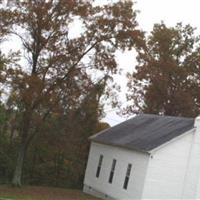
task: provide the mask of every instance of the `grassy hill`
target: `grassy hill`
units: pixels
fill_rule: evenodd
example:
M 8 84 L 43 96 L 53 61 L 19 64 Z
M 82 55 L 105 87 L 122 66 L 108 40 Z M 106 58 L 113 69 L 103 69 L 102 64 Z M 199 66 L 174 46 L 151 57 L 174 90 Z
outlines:
M 98 200 L 98 199 L 91 196 L 85 194 L 81 191 L 77 190 L 64 189 L 47 187 L 39 187 L 25 186 L 21 188 L 14 188 L 7 186 L 0 186 L 0 200 Z

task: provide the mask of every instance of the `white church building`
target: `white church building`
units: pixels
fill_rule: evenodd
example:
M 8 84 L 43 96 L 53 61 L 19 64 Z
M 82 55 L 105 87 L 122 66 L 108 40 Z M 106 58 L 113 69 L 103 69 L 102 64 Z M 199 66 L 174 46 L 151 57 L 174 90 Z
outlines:
M 142 114 L 120 124 L 105 130 L 91 137 L 90 136 L 91 144 L 85 176 L 84 183 L 84 192 L 91 194 L 104 199 L 118 199 L 122 200 L 143 199 L 200 199 L 200 117 L 195 118 L 190 118 L 150 115 L 148 114 Z

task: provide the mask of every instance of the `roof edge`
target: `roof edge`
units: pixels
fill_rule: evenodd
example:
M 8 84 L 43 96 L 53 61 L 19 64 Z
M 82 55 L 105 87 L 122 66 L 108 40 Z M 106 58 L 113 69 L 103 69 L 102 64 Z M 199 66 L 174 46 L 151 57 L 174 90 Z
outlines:
M 186 135 L 194 133 L 196 131 L 196 127 L 193 127 L 193 128 L 187 131 L 180 135 L 175 137 L 168 141 L 167 141 L 159 146 L 148 151 L 150 154 L 154 154 L 155 153 L 166 146 L 173 142 L 178 140 L 180 138 L 184 137 Z
M 133 148 L 127 147 L 123 147 L 125 146 L 110 143 L 101 142 L 93 140 L 91 141 L 98 144 L 101 144 L 114 147 L 118 147 L 124 149 L 126 149 L 132 151 L 136 151 L 142 153 L 144 153 L 149 155 L 152 154 L 148 151 L 143 150 L 135 148 L 131 147 Z
M 101 134 L 102 134 L 110 129 L 120 125 L 121 124 L 136 117 L 137 116 L 142 115 L 144 114 L 140 114 L 136 115 L 132 117 L 127 120 L 125 120 L 115 125 L 110 127 L 98 132 L 95 134 L 87 138 L 90 140 L 92 140 L 97 136 Z

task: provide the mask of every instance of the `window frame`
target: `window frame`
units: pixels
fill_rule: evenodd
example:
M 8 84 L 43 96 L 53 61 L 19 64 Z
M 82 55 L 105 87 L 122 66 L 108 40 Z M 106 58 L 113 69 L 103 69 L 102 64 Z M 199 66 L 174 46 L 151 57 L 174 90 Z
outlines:
M 96 178 L 99 178 L 102 166 L 104 156 L 101 154 L 100 154 L 98 163 L 96 171 Z
M 112 184 L 115 170 L 117 161 L 116 159 L 113 159 L 112 163 L 109 177 L 108 181 L 111 185 Z
M 126 173 L 123 186 L 123 189 L 127 190 L 129 181 L 132 168 L 132 164 L 130 162 L 127 167 Z

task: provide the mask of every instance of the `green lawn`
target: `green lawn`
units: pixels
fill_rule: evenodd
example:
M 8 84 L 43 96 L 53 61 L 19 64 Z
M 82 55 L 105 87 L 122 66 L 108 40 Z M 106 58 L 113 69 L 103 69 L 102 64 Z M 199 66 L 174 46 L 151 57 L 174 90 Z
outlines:
M 64 189 L 47 187 L 38 187 L 34 186 L 34 187 L 29 186 L 25 186 L 21 188 L 14 188 L 7 186 L 0 186 L 0 200 L 100 200 L 98 199 L 93 197 L 85 194 L 81 191 L 77 190 Z

